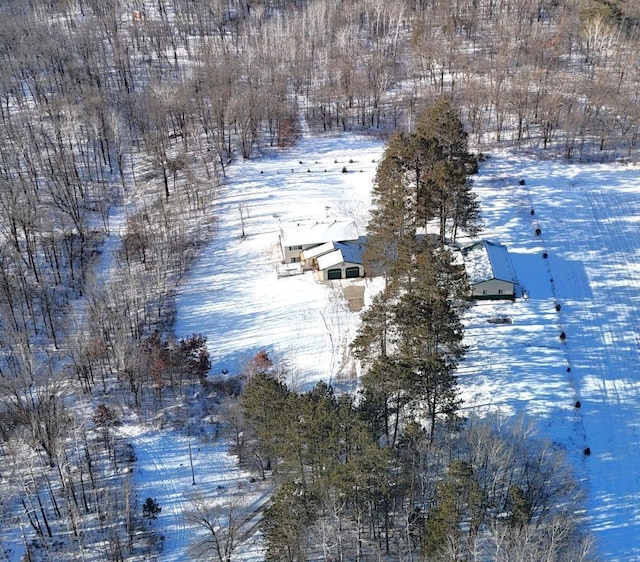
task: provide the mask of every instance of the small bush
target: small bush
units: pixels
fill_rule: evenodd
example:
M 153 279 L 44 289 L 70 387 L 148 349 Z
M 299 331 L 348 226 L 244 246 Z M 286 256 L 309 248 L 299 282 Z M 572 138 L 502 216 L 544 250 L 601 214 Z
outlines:
M 535 230 L 535 234 L 538 236 L 542 235 L 541 234 L 541 230 L 540 228 L 536 228 Z
M 575 402 L 575 408 L 579 409 L 581 407 L 581 403 L 579 400 Z
M 546 259 L 548 258 L 548 253 L 546 252 L 545 251 L 542 255 L 543 258 Z
M 147 518 L 155 519 L 160 512 L 161 512 L 161 508 L 156 500 L 150 497 L 148 497 L 142 507 L 144 517 Z
M 559 303 L 555 305 L 555 309 L 558 313 L 561 309 L 561 306 Z
M 566 340 L 566 335 L 564 331 L 562 331 L 559 336 L 560 340 L 562 340 L 562 341 Z
M 530 215 L 533 215 L 531 216 L 535 215 L 535 210 L 533 209 L 530 210 Z
M 347 173 L 348 171 L 346 166 L 343 166 L 342 171 L 342 173 Z
M 523 186 L 526 183 L 524 179 L 520 179 L 519 181 L 519 185 Z

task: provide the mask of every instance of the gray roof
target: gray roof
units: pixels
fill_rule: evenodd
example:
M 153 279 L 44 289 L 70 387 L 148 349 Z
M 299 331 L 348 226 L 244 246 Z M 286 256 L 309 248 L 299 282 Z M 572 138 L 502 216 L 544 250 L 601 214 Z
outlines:
M 333 242 L 334 250 L 323 254 L 317 257 L 318 266 L 321 271 L 344 262 L 362 265 L 364 248 L 362 244 L 354 242 Z
M 517 283 L 517 278 L 513 269 L 506 246 L 485 240 L 470 245 L 462 249 L 462 253 L 464 257 L 465 266 L 471 285 L 494 279 L 515 283 Z

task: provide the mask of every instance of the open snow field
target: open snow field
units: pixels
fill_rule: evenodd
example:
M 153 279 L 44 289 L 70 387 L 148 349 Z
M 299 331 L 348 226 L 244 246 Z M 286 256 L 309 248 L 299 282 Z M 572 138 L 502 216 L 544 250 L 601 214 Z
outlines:
M 530 297 L 513 302 L 476 305 L 467 320 L 467 343 L 472 347 L 459 374 L 468 407 L 533 416 L 539 423 L 541 433 L 564 445 L 588 494 L 587 517 L 604 560 L 640 560 L 640 373 L 639 369 L 640 231 L 640 169 L 618 165 L 572 165 L 498 156 L 483 165 L 475 187 L 481 199 L 486 228 L 484 236 L 508 245 L 518 278 Z M 485 319 L 497 313 L 513 317 L 513 325 L 491 325 Z M 563 332 L 567 335 L 564 343 L 558 336 Z M 592 454 L 583 455 L 588 446 Z
M 563 444 L 588 494 L 587 517 L 604 560 L 640 560 L 640 446 L 639 439 L 640 407 L 638 309 L 640 294 L 640 171 L 637 167 L 616 165 L 571 165 L 560 162 L 544 162 L 498 154 L 482 164 L 474 185 L 482 204 L 486 238 L 508 245 L 519 281 L 529 298 L 478 304 L 465 317 L 468 356 L 458 372 L 466 407 L 485 413 L 528 416 L 537 420 L 541 434 Z M 346 347 L 357 329 L 358 313 L 349 312 L 339 284 L 317 284 L 310 273 L 286 278 L 277 278 L 279 220 L 352 216 L 364 233 L 370 201 L 371 182 L 384 147 L 381 143 L 355 136 L 304 137 L 297 147 L 232 167 L 216 211 L 217 233 L 214 242 L 202 254 L 178 295 L 177 336 L 200 332 L 207 336 L 213 364 L 212 374 L 240 372 L 247 360 L 263 349 L 289 374 L 289 384 L 304 390 L 320 379 L 333 383 L 353 381 L 357 369 L 347 357 Z M 486 319 L 497 314 L 512 317 L 513 324 L 490 324 Z M 246 238 L 241 238 L 240 203 L 250 212 L 245 223 Z
M 332 285 L 315 283 L 311 273 L 288 277 L 277 277 L 276 267 L 282 258 L 278 242 L 280 223 L 302 219 L 323 220 L 346 217 L 354 219 L 360 234 L 364 235 L 371 203 L 370 192 L 376 167 L 383 150 L 381 143 L 368 138 L 353 136 L 303 138 L 296 147 L 230 168 L 227 183 L 220 195 L 221 201 L 216 210 L 217 230 L 213 243 L 200 257 L 178 297 L 178 318 L 176 331 L 179 336 L 200 332 L 206 335 L 213 365 L 212 375 L 225 371 L 237 375 L 255 354 L 264 349 L 278 367 L 286 370 L 290 387 L 304 389 L 321 379 L 333 383 L 354 379 L 355 367 L 346 355 L 346 348 L 357 330 L 359 315 L 349 311 L 340 281 Z M 245 227 L 246 238 L 241 237 L 240 205 L 248 211 Z M 364 284 L 363 280 L 343 280 L 343 284 Z

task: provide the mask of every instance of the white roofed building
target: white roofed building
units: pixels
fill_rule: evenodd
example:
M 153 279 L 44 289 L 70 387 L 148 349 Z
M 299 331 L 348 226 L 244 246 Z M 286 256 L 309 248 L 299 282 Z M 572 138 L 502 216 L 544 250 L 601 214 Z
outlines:
M 323 245 L 317 248 L 310 249 L 312 256 L 308 256 L 307 252 L 303 252 L 303 258 L 314 270 L 314 274 L 317 280 L 322 281 L 355 278 L 364 276 L 363 258 L 364 248 L 363 243 L 349 241 L 347 242 L 335 242 Z
M 294 263 L 302 260 L 301 252 L 329 243 L 338 242 L 355 241 L 359 238 L 355 221 L 348 219 L 334 219 L 321 221 L 305 220 L 282 223 L 280 229 L 280 244 L 284 263 Z
M 472 291 L 471 296 L 477 299 L 515 299 L 515 292 L 518 282 L 506 246 L 488 241 L 483 240 L 462 248 L 461 252 L 463 256 L 466 271 Z

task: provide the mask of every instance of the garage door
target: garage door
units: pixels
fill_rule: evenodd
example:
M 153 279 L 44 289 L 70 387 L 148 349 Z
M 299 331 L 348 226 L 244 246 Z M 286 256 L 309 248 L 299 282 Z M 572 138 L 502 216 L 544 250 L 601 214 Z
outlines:
M 359 267 L 347 267 L 346 270 L 345 274 L 346 278 L 355 278 L 359 277 Z
M 341 279 L 342 277 L 342 273 L 341 269 L 329 269 L 327 273 L 328 279 L 330 280 Z

